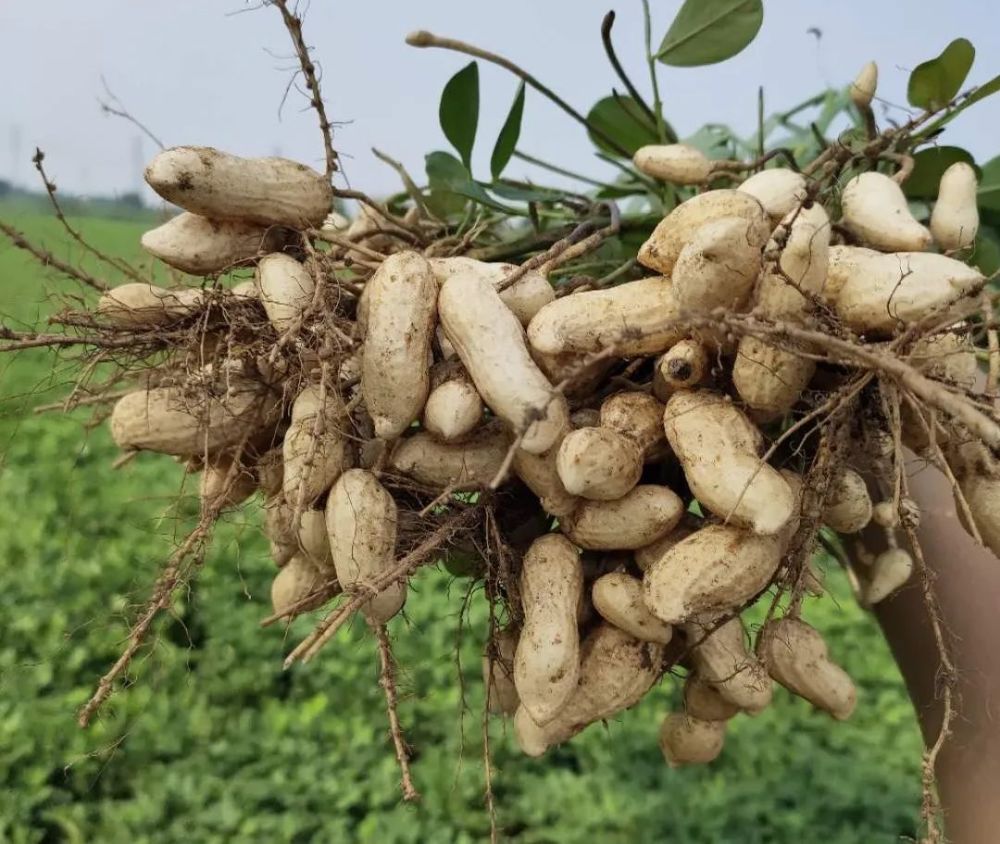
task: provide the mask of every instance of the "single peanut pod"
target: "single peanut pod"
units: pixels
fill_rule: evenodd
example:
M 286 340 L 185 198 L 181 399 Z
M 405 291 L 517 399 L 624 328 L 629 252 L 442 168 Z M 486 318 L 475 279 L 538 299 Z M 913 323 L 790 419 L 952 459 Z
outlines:
M 641 391 L 617 392 L 602 402 L 599 413 L 599 426 L 615 431 L 632 440 L 638 447 L 645 462 L 661 457 L 667 448 L 662 423 L 664 405 L 654 397 Z
M 309 385 L 302 390 L 292 406 L 292 420 L 283 440 L 283 490 L 286 499 L 296 507 L 300 500 L 306 505 L 311 504 L 332 485 L 351 461 L 350 444 L 346 430 L 347 412 L 342 400 L 333 388 L 322 391 L 319 385 Z
M 919 252 L 902 252 L 897 254 L 878 255 L 856 261 L 845 279 L 836 303 L 836 313 L 854 332 L 891 335 L 901 323 L 916 322 L 932 312 L 976 291 L 983 286 L 985 279 L 976 269 L 945 255 Z
M 640 640 L 667 644 L 672 636 L 672 627 L 650 613 L 643 601 L 642 581 L 624 572 L 611 572 L 600 577 L 595 581 L 591 589 L 591 596 L 594 607 L 605 620 Z
M 737 189 L 754 197 L 760 202 L 771 221 L 776 224 L 804 202 L 807 197 L 807 186 L 805 176 L 790 169 L 778 167 L 761 171 L 748 177 Z
M 466 378 L 455 378 L 444 382 L 430 391 L 423 412 L 423 427 L 443 442 L 453 442 L 459 440 L 475 429 L 482 421 L 484 409 L 482 400 L 471 381 Z
M 556 300 L 539 311 L 528 326 L 528 338 L 533 350 L 546 355 L 554 355 L 569 352 L 589 354 L 613 347 L 618 356 L 632 356 L 657 353 L 679 340 L 680 330 L 674 324 L 678 315 L 668 278 L 652 277 L 622 284 L 605 289 L 575 293 Z
M 845 467 L 834 477 L 822 515 L 823 522 L 833 530 L 839 533 L 856 533 L 866 526 L 871 520 L 873 512 L 873 505 L 864 480 L 860 474 L 853 470 Z
M 873 60 L 864 65 L 850 87 L 850 97 L 855 106 L 864 111 L 869 109 L 876 92 L 878 79 L 878 66 Z
M 529 756 L 541 756 L 550 747 L 568 740 L 592 723 L 607 719 L 637 703 L 653 685 L 662 673 L 663 646 L 649 642 L 642 642 L 610 624 L 599 624 L 582 643 L 578 683 L 562 708 L 548 724 L 541 726 L 534 721 L 523 704 L 517 710 L 514 721 L 515 736 L 522 751 Z
M 506 421 L 522 438 L 520 447 L 531 453 L 542 454 L 556 442 L 566 425 L 569 413 L 565 397 L 556 392 L 531 358 L 522 327 L 488 280 L 481 277 L 451 277 L 442 285 L 438 305 L 441 323 L 482 398 L 495 414 Z
M 567 433 L 560 444 L 556 459 L 556 465 L 559 477 L 568 493 L 589 499 L 605 501 L 619 499 L 635 486 L 641 476 L 643 463 L 641 451 L 635 441 L 612 429 L 597 427 L 593 428 L 583 428 Z
M 705 721 L 685 713 L 670 713 L 664 718 L 659 733 L 659 744 L 665 759 L 672 769 L 689 764 L 706 764 L 714 760 L 721 752 L 724 743 L 726 728 L 726 721 Z
M 301 319 L 302 314 L 313 301 L 315 286 L 313 276 L 305 266 L 290 256 L 282 253 L 273 253 L 262 258 L 258 264 L 255 279 L 259 297 L 263 304 L 269 320 L 279 334 L 286 332 Z
M 184 212 L 142 235 L 140 243 L 143 249 L 166 264 L 187 273 L 200 276 L 217 274 L 252 261 L 263 255 L 280 249 L 287 237 L 284 230 L 238 220 L 216 220 Z
M 956 162 L 948 167 L 941 177 L 937 199 L 931 215 L 930 230 L 939 247 L 944 251 L 952 251 L 969 248 L 974 245 L 979 226 L 979 215 L 977 205 L 978 182 L 974 168 L 966 162 Z
M 852 714 L 856 701 L 856 692 L 853 682 L 843 669 L 829 659 L 827 646 L 818 631 L 799 619 L 785 617 L 767 622 L 762 629 L 759 651 L 770 675 L 788 690 L 827 712 L 838 720 L 845 720 Z
M 205 394 L 187 397 L 179 389 L 163 387 L 129 393 L 116 403 L 110 419 L 111 435 L 117 445 L 125 450 L 145 450 L 184 456 L 216 452 L 239 445 L 244 440 L 274 425 L 277 420 L 279 404 L 275 395 L 259 384 L 241 379 L 231 378 L 223 396 Z
M 739 707 L 724 698 L 715 687 L 701 679 L 697 672 L 692 672 L 686 679 L 683 689 L 684 712 L 691 717 L 705 721 L 725 721 L 735 716 L 741 711 Z
M 270 554 L 276 566 L 283 567 L 295 556 L 299 553 L 297 538 L 297 531 L 293 521 L 294 515 L 294 508 L 287 503 L 281 494 L 265 501 L 264 510 L 263 533 L 269 542 Z
M 748 713 L 756 714 L 768 706 L 773 695 L 773 684 L 765 668 L 754 654 L 748 649 L 742 622 L 738 616 L 717 627 L 714 623 L 706 625 L 693 622 L 684 625 L 684 630 L 691 649 L 692 661 L 699 676 L 716 690 L 721 697 Z
M 872 512 L 872 521 L 876 524 L 882 527 L 891 528 L 898 526 L 899 520 L 898 509 L 892 500 L 884 500 L 874 504 Z
M 680 143 L 662 145 L 649 145 L 641 147 L 634 153 L 633 163 L 640 172 L 657 179 L 679 185 L 695 185 L 703 183 L 712 172 L 713 162 L 699 149 Z
M 556 717 L 577 685 L 580 657 L 580 648 L 576 617 L 583 588 L 583 573 L 578 549 L 560 534 L 546 534 L 533 542 L 523 558 L 520 582 L 524 621 L 514 657 L 513 676 L 521 705 L 536 724 L 543 726 Z
M 903 549 L 891 548 L 879 554 L 872 565 L 871 577 L 864 595 L 868 604 L 875 605 L 889 596 L 908 582 L 913 573 L 914 567 L 913 560 L 910 554 Z
M 701 503 L 719 517 L 756 533 L 769 535 L 777 533 L 791 518 L 795 501 L 789 485 L 777 470 L 761 461 L 754 450 L 749 449 L 747 428 L 754 428 L 741 411 L 723 396 L 709 391 L 678 391 L 667 403 L 664 418 L 666 436 L 683 469 L 692 492 Z
M 391 495 L 371 472 L 361 469 L 350 469 L 342 474 L 331 490 L 325 511 L 327 528 L 335 570 L 340 584 L 344 590 L 371 585 L 374 580 L 391 569 L 394 565 L 397 528 L 397 507 Z M 362 610 L 371 623 L 385 623 L 401 609 L 406 599 L 406 582 L 395 581 L 363 604 Z
M 145 328 L 169 324 L 197 312 L 203 306 L 204 296 L 203 290 L 190 288 L 165 289 L 152 284 L 138 283 L 127 283 L 113 288 L 102 294 L 97 307 L 97 313 L 103 321 L 114 326 L 128 328 Z
M 777 536 L 761 536 L 733 526 L 712 524 L 699 529 L 670 549 L 646 570 L 643 581 L 645 602 L 650 611 L 665 623 L 674 624 L 706 616 L 717 616 L 743 605 L 766 588 L 780 565 L 783 550 L 781 538 Z
M 420 415 L 430 390 L 429 361 L 436 317 L 437 286 L 427 261 L 419 253 L 406 251 L 394 254 L 383 262 L 366 286 L 368 297 L 368 316 L 363 355 L 361 385 L 365 403 L 374 422 L 376 435 L 384 439 L 398 438 Z
M 295 616 L 285 616 L 295 605 L 317 590 L 322 584 L 323 578 L 313 564 L 303 556 L 295 556 L 279 570 L 272 581 L 270 595 L 274 614 L 290 618 Z M 295 615 L 314 609 L 322 604 L 327 599 L 322 596 L 317 596 L 296 611 Z
M 537 312 L 555 299 L 555 290 L 544 275 L 537 271 L 529 271 L 499 293 L 501 299 L 525 328 Z M 483 278 L 495 288 L 499 287 L 509 275 L 518 269 L 518 265 L 507 263 L 489 263 L 463 256 L 444 258 L 429 258 L 431 269 L 439 285 L 443 285 L 451 277 L 467 278 L 471 276 Z
M 299 547 L 307 559 L 322 573 L 334 574 L 334 568 L 331 548 L 325 520 L 325 514 L 322 510 L 306 509 L 301 515 L 297 535 Z
M 514 656 L 519 636 L 512 628 L 506 628 L 498 633 L 493 641 L 496 652 L 492 660 L 485 653 L 483 657 L 483 670 L 484 686 L 487 690 L 489 711 L 494 714 L 514 715 L 520 703 L 513 677 Z
M 332 208 L 332 189 L 328 178 L 303 164 L 283 158 L 241 158 L 210 147 L 181 146 L 165 150 L 157 155 L 145 170 L 145 180 L 161 197 L 189 211 L 212 218 L 244 220 L 269 225 L 278 225 L 301 228 L 322 223 Z
M 770 233 L 770 223 L 761 203 L 747 193 L 728 189 L 706 191 L 694 196 L 674 208 L 657 226 L 649 238 L 640 248 L 637 258 L 640 264 L 667 276 L 671 274 L 682 250 L 693 238 L 698 230 L 707 223 L 723 218 L 736 217 L 744 219 L 748 223 L 747 238 L 752 243 L 765 243 Z
M 864 247 L 845 245 L 830 245 L 828 253 L 828 269 L 826 281 L 821 292 L 821 296 L 825 303 L 834 306 L 848 277 L 857 270 L 858 263 L 872 257 L 880 255 L 878 251 Z
M 845 186 L 841 197 L 843 224 L 867 245 L 883 252 L 919 252 L 927 249 L 932 243 L 931 233 L 912 216 L 902 187 L 889 176 L 872 171 L 854 176 Z
M 561 519 L 560 528 L 577 546 L 590 550 L 632 550 L 646 546 L 664 537 L 677 526 L 685 511 L 683 502 L 669 487 L 645 484 L 640 484 L 616 501 L 581 501 L 574 511 Z
M 709 370 L 709 357 L 704 345 L 692 339 L 685 339 L 674 345 L 657 360 L 654 375 L 654 392 L 656 388 L 657 377 L 660 384 L 660 394 L 665 396 L 664 401 L 668 400 L 671 395 L 678 390 L 694 387 L 705 379 Z
M 426 486 L 443 489 L 452 486 L 488 485 L 500 471 L 511 444 L 510 434 L 503 425 L 494 421 L 483 426 L 460 443 L 441 443 L 426 431 L 420 431 L 399 441 L 390 456 L 390 467 Z
M 769 268 L 758 285 L 755 310 L 772 319 L 799 322 L 810 303 L 803 294 L 820 294 L 826 281 L 831 227 L 826 212 L 818 202 L 807 208 L 796 209 L 784 220 L 779 230 L 787 230 L 787 239 L 779 257 L 778 266 Z M 765 420 L 784 416 L 794 405 L 815 372 L 815 362 L 788 350 L 774 346 L 756 337 L 746 336 L 740 340 L 732 372 L 733 382 L 741 398 Z
M 245 501 L 256 491 L 257 483 L 253 473 L 242 465 L 234 467 L 232 457 L 225 455 L 210 456 L 203 469 L 200 482 L 200 498 L 206 508 L 226 509 L 237 506 Z
M 973 472 L 961 478 L 959 484 L 984 545 L 1000 558 L 1000 478 Z M 963 508 L 956 508 L 964 524 Z
M 678 255 L 671 274 L 673 297 L 678 311 L 695 315 L 708 315 L 719 309 L 739 310 L 747 301 L 761 268 L 762 252 L 767 232 L 755 222 L 750 222 L 744 217 L 727 217 L 707 222 L 695 231 Z
M 651 543 L 635 550 L 633 556 L 637 566 L 644 573 L 673 547 L 693 533 L 695 528 L 685 524 L 680 524 L 666 535 Z
M 570 515 L 580 501 L 578 497 L 569 493 L 564 486 L 557 471 L 557 457 L 561 438 L 545 453 L 541 455 L 532 454 L 520 448 L 515 450 L 512 466 L 515 473 L 535 495 L 539 497 L 542 508 L 550 515 L 559 518 Z M 569 431 L 568 425 L 563 434 Z

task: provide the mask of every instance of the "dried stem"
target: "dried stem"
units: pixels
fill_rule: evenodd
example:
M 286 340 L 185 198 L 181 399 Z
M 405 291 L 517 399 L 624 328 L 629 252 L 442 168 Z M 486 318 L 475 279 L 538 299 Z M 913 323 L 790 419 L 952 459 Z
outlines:
M 411 802 L 418 800 L 420 796 L 413 784 L 409 762 L 409 751 L 398 716 L 398 703 L 395 679 L 395 666 L 386 624 L 375 625 L 380 663 L 380 684 L 384 692 L 391 735 L 401 775 L 401 788 L 404 801 Z

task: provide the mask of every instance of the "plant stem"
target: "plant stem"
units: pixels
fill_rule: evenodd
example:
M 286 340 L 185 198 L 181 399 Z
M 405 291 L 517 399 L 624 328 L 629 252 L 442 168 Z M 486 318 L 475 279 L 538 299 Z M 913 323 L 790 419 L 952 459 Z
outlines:
M 662 103 L 656 70 L 656 59 L 651 46 L 651 33 L 652 29 L 650 9 L 648 0 L 642 0 L 644 19 L 644 34 L 647 63 L 654 97 L 653 108 L 655 116 L 658 136 L 662 142 L 676 143 L 678 139 L 675 132 L 667 126 L 663 118 L 662 109 Z
M 620 190 L 623 186 L 615 185 L 597 180 L 560 167 L 556 165 L 517 150 L 513 152 L 514 157 L 543 168 L 557 174 L 565 176 L 601 188 Z
M 659 124 L 656 115 L 638 91 L 626 73 L 619 60 L 615 51 L 611 37 L 612 30 L 616 15 L 613 10 L 607 13 L 602 22 L 601 31 L 602 42 L 607 56 L 614 70 L 636 103 L 653 123 Z M 658 133 L 662 139 L 662 133 Z
M 631 157 L 626 149 L 600 129 L 589 122 L 586 117 L 577 111 L 565 101 L 531 74 L 504 57 L 458 40 L 436 36 L 432 33 L 422 30 L 407 35 L 406 43 L 412 46 L 423 48 L 434 47 L 451 50 L 482 59 L 502 67 L 520 78 L 559 107 L 620 155 L 626 158 Z

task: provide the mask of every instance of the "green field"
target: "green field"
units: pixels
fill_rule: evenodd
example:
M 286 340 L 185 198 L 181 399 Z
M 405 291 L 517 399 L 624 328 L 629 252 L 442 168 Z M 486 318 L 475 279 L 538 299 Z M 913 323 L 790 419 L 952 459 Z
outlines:
M 195 504 L 182 488 L 179 467 L 167 458 L 144 456 L 113 472 L 115 450 L 103 428 L 85 432 L 86 413 L 35 415 L 31 407 L 64 396 L 74 365 L 42 351 L 0 362 L 0 819 L 0 842 L 379 842 L 480 842 L 489 834 L 483 800 L 480 653 L 487 620 L 480 595 L 463 625 L 458 617 L 466 584 L 430 568 L 416 578 L 405 618 L 392 622 L 404 697 L 399 712 L 415 749 L 414 776 L 424 799 L 416 806 L 402 804 L 377 678 L 376 648 L 360 626 L 343 631 L 316 662 L 282 673 L 281 658 L 312 622 L 301 618 L 289 632 L 257 626 L 268 611 L 268 585 L 274 570 L 258 532 L 256 504 L 228 518 L 197 582 L 159 626 L 156 641 L 92 729 L 78 730 L 74 713 L 119 651 L 129 623 Z M 859 704 L 852 721 L 839 725 L 780 690 L 772 708 L 752 719 L 740 715 L 732 724 L 722 758 L 707 768 L 671 770 L 664 765 L 656 741 L 659 719 L 677 697 L 677 683 L 669 678 L 636 709 L 536 761 L 521 757 L 502 722 L 492 725 L 498 817 L 506 840 L 535 844 L 685 842 L 873 844 L 915 835 L 919 798 L 919 736 L 900 679 L 873 622 L 854 605 L 841 578 L 829 576 L 834 595 L 809 602 L 806 615 L 827 635 L 834 655 L 859 682 Z M 39 324 L 53 305 L 46 294 L 72 288 L 36 268 L 5 242 L 0 246 L 0 311 L 10 327 Z M 142 225 L 87 218 L 78 224 L 102 249 L 135 256 Z M 0 216 L 45 242 L 62 257 L 77 256 L 51 220 L 0 203 Z

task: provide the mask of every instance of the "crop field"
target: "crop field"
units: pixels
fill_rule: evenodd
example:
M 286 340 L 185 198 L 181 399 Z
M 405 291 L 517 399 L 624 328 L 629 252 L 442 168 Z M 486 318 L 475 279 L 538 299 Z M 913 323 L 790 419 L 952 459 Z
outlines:
M 454 610 L 468 583 L 434 566 L 417 575 L 405 615 L 390 624 L 400 666 L 401 714 L 414 754 L 414 777 L 423 799 L 413 807 L 400 802 L 397 769 L 387 732 L 374 643 L 359 629 L 349 629 L 313 663 L 282 672 L 282 657 L 316 619 L 307 615 L 288 629 L 258 627 L 269 611 L 268 587 L 274 570 L 259 532 L 257 499 L 227 517 L 196 581 L 160 623 L 155 641 L 92 728 L 78 730 L 74 713 L 121 647 L 132 615 L 143 602 L 175 539 L 197 511 L 196 486 L 170 458 L 145 454 L 115 470 L 116 449 L 100 424 L 84 435 L 91 409 L 38 415 L 34 408 L 64 398 L 75 365 L 71 357 L 29 350 L 0 369 L 0 841 L 20 842 L 375 842 L 379 844 L 479 842 L 489 835 L 484 803 L 481 650 L 487 628 L 483 595 L 471 593 L 464 617 Z M 502 721 L 489 725 L 498 820 L 508 840 L 532 844 L 684 842 L 875 844 L 915 835 L 919 800 L 920 737 L 897 670 L 873 620 L 857 608 L 840 573 L 829 570 L 829 595 L 808 601 L 804 617 L 822 631 L 859 686 L 859 703 L 852 720 L 835 728 L 826 716 L 778 688 L 774 706 L 755 718 L 735 718 L 721 759 L 704 768 L 670 770 L 664 763 L 655 740 L 662 712 L 678 698 L 679 684 L 668 678 L 634 710 L 535 761 L 522 756 Z M 5 242 L 0 248 L 0 313 L 11 328 L 40 327 L 55 304 L 49 294 L 72 289 Z M 83 254 L 54 220 L 28 208 L 0 203 L 0 217 L 47 244 L 56 255 L 76 260 Z M 137 258 L 142 223 L 87 217 L 72 221 L 103 251 Z M 92 272 L 114 280 L 90 258 L 82 259 Z

